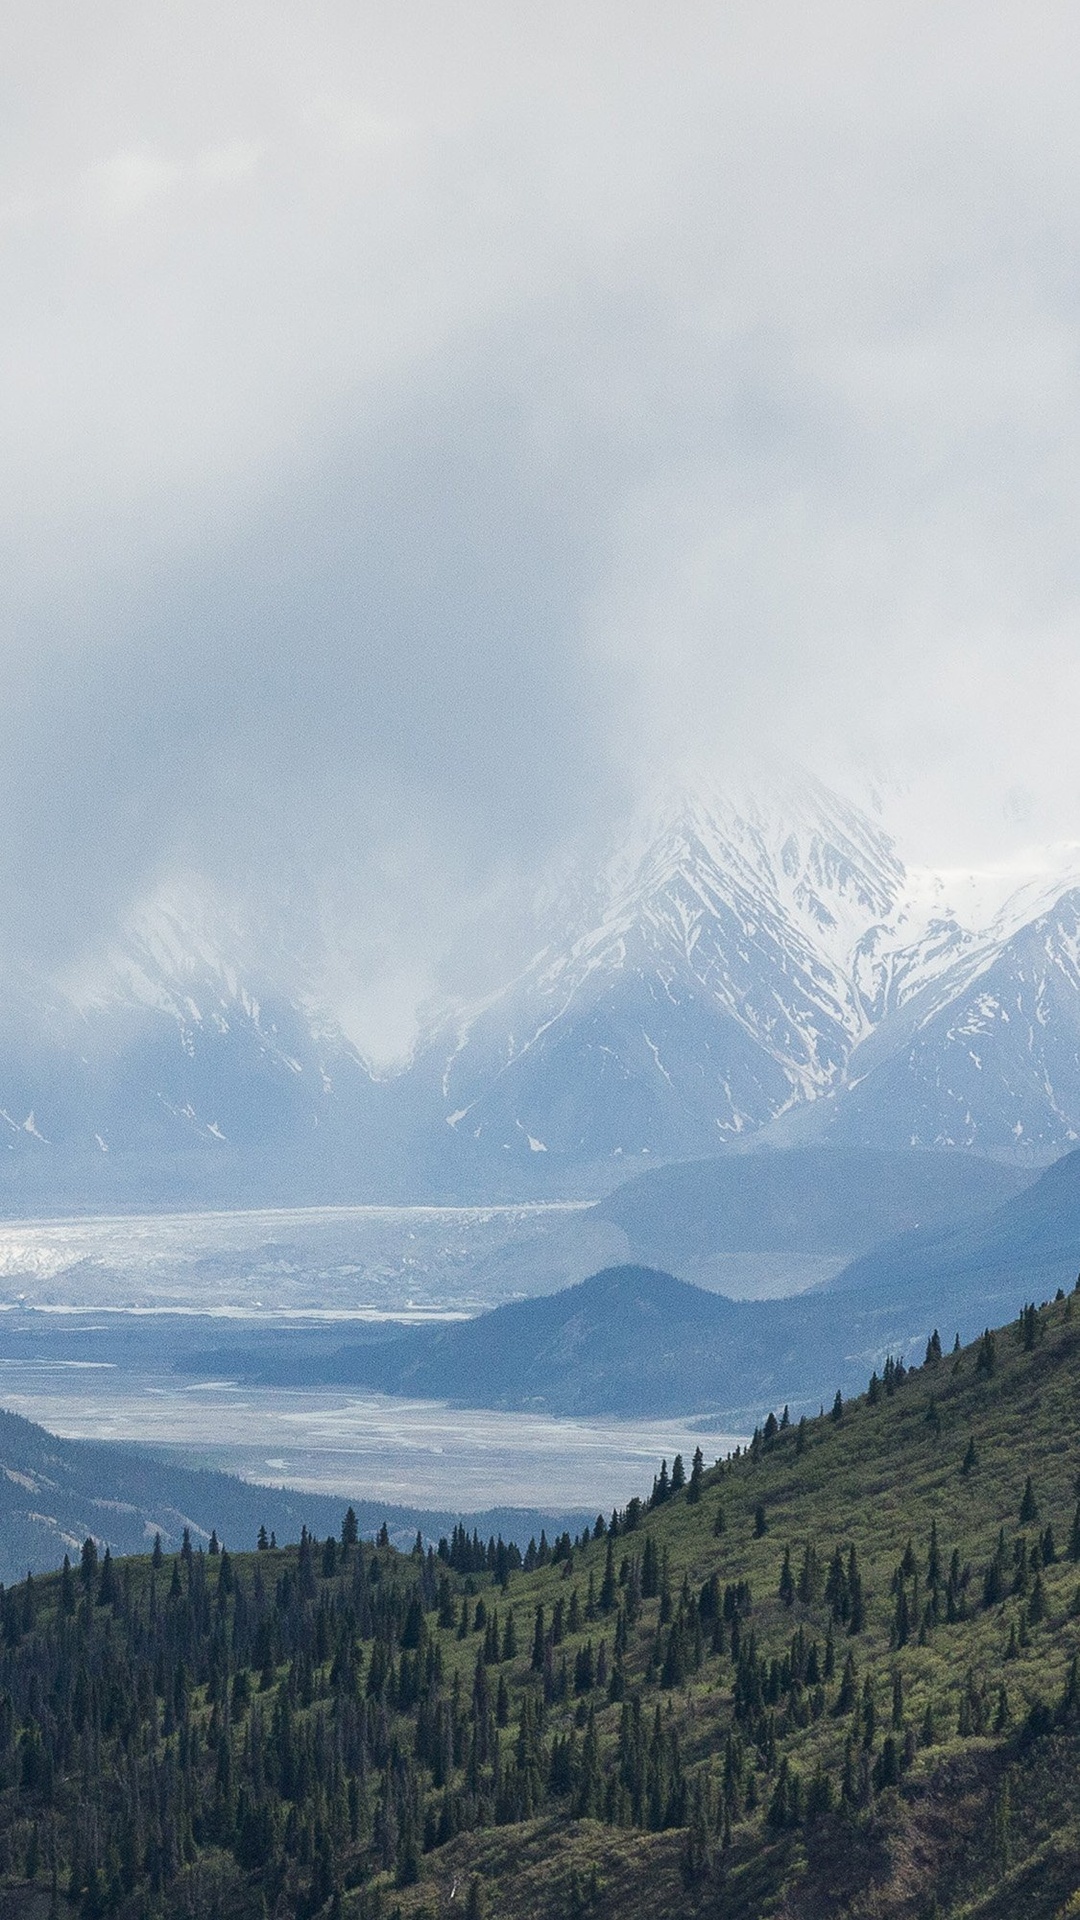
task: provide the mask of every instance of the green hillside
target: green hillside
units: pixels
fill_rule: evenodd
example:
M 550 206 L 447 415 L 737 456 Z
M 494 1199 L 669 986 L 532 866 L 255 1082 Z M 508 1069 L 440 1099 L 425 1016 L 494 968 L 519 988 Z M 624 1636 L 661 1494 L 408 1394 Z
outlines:
M 576 1541 L 543 1542 L 525 1556 L 458 1535 L 437 1553 L 304 1538 L 299 1548 L 88 1563 L 0 1595 L 0 1916 L 330 1915 L 362 1920 L 487 1914 L 493 1920 L 717 1915 L 717 1919 L 1056 1920 L 1080 1912 L 1080 1300 L 1062 1298 L 969 1348 L 873 1383 L 870 1394 L 797 1426 L 771 1420 L 742 1458 L 663 1476 L 653 1494 Z

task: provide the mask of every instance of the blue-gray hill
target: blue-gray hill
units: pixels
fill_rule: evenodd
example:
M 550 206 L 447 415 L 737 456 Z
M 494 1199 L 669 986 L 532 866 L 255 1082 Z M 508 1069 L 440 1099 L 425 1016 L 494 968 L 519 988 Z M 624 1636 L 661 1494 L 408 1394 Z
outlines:
M 1011 1319 L 1024 1303 L 1072 1286 L 1080 1263 L 1080 1154 L 1078 1150 L 1051 1168 L 1030 1188 L 961 1228 L 904 1235 L 847 1267 L 834 1285 L 787 1299 L 737 1302 L 642 1264 L 613 1267 L 558 1293 L 512 1303 L 453 1326 L 410 1328 L 317 1352 L 219 1349 L 190 1355 L 181 1365 L 192 1371 L 218 1370 L 288 1385 L 324 1382 L 485 1407 L 539 1410 L 556 1415 L 650 1417 L 713 1412 L 746 1427 L 786 1400 L 794 1407 L 858 1389 L 889 1352 L 920 1360 L 930 1330 L 971 1339 L 983 1326 Z
M 1044 1299 L 1060 1286 L 1070 1287 L 1080 1265 L 1080 1149 L 1055 1162 L 1029 1187 L 986 1214 L 950 1228 L 910 1232 L 854 1261 L 832 1282 L 829 1292 L 923 1303 L 946 1303 L 969 1321 L 974 1307 L 989 1325 L 1008 1315 L 1022 1298 Z
M 831 1304 L 823 1294 L 772 1303 L 736 1302 L 652 1268 L 629 1265 L 610 1268 L 558 1293 L 503 1305 L 473 1320 L 442 1328 L 410 1328 L 394 1339 L 349 1342 L 327 1356 L 250 1355 L 227 1349 L 193 1354 L 183 1364 L 187 1370 L 223 1369 L 235 1375 L 249 1370 L 276 1385 L 324 1382 L 479 1406 L 580 1416 L 653 1417 L 771 1405 L 781 1389 L 814 1394 L 825 1369 L 830 1379 L 835 1367 Z
M 960 1152 L 807 1147 L 739 1153 L 657 1167 L 622 1184 L 599 1203 L 595 1212 L 621 1228 L 642 1258 L 672 1266 L 728 1252 L 778 1252 L 857 1255 L 907 1230 L 948 1226 L 1002 1204 L 1032 1182 L 1033 1173 Z

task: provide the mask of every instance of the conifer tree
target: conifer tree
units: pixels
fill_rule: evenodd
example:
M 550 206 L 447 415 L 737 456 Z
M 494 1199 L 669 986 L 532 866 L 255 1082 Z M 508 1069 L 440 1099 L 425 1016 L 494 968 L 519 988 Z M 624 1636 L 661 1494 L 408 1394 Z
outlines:
M 854 1635 L 862 1632 L 865 1625 L 865 1603 L 861 1575 L 859 1569 L 855 1545 L 852 1542 L 849 1552 L 847 1574 L 850 1609 L 848 1624 L 850 1633 Z
M 641 1562 L 641 1593 L 643 1600 L 656 1597 L 660 1589 L 660 1574 L 659 1557 L 654 1539 L 651 1533 L 646 1536 Z
M 1019 1524 L 1023 1526 L 1033 1524 L 1038 1518 L 1039 1510 L 1033 1487 L 1032 1478 L 1030 1473 L 1026 1479 L 1024 1491 L 1019 1511 Z
M 691 1814 L 683 1847 L 681 1866 L 684 1885 L 689 1888 L 699 1885 L 708 1878 L 712 1867 L 712 1824 L 709 1817 L 708 1797 L 700 1777 L 695 1783 L 691 1804 Z
M 1029 1625 L 1036 1625 L 1045 1619 L 1047 1610 L 1046 1596 L 1041 1571 L 1038 1571 L 1035 1577 L 1027 1607 L 1027 1619 Z
M 857 1669 L 853 1653 L 849 1652 L 846 1659 L 835 1709 L 836 1715 L 841 1718 L 853 1711 L 857 1701 Z
M 819 1574 L 816 1550 L 812 1541 L 808 1540 L 805 1545 L 801 1570 L 798 1583 L 797 1596 L 802 1605 L 811 1606 L 817 1601 L 819 1582 Z
M 1034 1302 L 1024 1306 L 1021 1312 L 1018 1330 L 1020 1340 L 1025 1352 L 1034 1352 L 1038 1329 L 1038 1321 L 1037 1310 Z
M 604 1573 L 599 1598 L 600 1611 L 606 1614 L 611 1612 L 616 1605 L 618 1590 L 614 1557 L 614 1542 L 609 1535 L 607 1542 Z
M 975 1366 L 976 1374 L 988 1378 L 992 1376 L 996 1370 L 996 1341 L 993 1332 L 987 1328 L 980 1341 Z

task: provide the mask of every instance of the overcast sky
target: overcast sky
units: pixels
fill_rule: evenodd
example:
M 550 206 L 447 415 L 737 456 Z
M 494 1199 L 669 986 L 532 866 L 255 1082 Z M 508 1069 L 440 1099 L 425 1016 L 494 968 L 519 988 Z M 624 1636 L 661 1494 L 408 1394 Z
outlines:
M 175 870 L 206 872 L 224 894 L 309 895 L 331 916 L 378 1028 L 431 983 L 465 895 L 534 871 L 575 826 L 623 805 L 646 774 L 677 761 L 719 769 L 747 748 L 797 757 L 841 784 L 885 768 L 894 823 L 913 856 L 953 863 L 1080 830 L 1080 144 L 1075 136 L 1080 14 L 1071 4 L 795 4 L 497 4 L 346 0 L 77 5 L 39 0 L 8 18 L 0 139 L 1 880 L 9 940 L 53 965 L 92 951 L 131 904 Z

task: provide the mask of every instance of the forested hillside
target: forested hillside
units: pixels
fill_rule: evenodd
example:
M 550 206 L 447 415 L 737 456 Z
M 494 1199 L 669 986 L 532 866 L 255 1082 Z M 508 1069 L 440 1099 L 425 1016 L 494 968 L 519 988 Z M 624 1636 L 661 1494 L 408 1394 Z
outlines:
M 185 1529 L 194 1543 L 206 1545 L 214 1531 L 233 1542 L 253 1543 L 261 1523 L 283 1541 L 295 1540 L 303 1525 L 337 1528 L 341 1502 L 327 1495 L 247 1483 L 230 1474 L 188 1467 L 159 1452 L 103 1442 L 63 1439 L 32 1422 L 0 1408 L 0 1581 L 18 1580 L 28 1569 L 37 1574 L 58 1568 L 67 1550 L 75 1554 L 88 1533 L 115 1554 L 145 1552 L 157 1534 L 166 1550 L 179 1548 Z M 383 1524 L 397 1544 L 408 1543 L 418 1527 L 440 1529 L 453 1523 L 445 1511 L 356 1500 L 359 1532 L 372 1538 Z M 553 1522 L 548 1511 L 501 1507 L 470 1515 L 485 1535 L 491 1527 L 524 1542 L 531 1529 Z M 559 1525 L 572 1524 L 580 1509 L 562 1514 Z
M 580 1916 L 909 1920 L 1057 1920 L 1080 1910 L 1080 1458 L 1075 1411 L 1080 1383 L 1080 1299 L 1064 1296 L 954 1354 L 929 1339 L 925 1364 L 907 1371 L 890 1360 L 862 1398 L 793 1424 L 778 1409 L 744 1453 L 722 1464 L 671 1462 L 647 1496 L 583 1533 L 519 1550 L 464 1534 L 406 1553 L 359 1542 L 350 1516 L 337 1536 L 244 1555 L 190 1550 L 116 1562 L 89 1545 L 72 1569 L 0 1594 L 0 1915 L 124 1915 L 428 1917 L 449 1913 L 549 1920 Z

